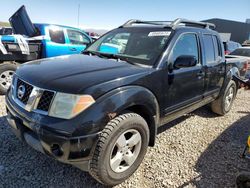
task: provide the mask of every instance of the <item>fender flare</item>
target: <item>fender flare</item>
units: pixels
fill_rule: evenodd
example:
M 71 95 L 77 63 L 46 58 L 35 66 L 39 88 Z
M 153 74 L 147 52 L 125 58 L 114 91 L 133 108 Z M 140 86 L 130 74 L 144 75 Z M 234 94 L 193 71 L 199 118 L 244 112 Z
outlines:
M 92 122 L 91 124 L 85 126 L 84 129 L 93 130 L 100 133 L 103 129 L 110 120 L 123 113 L 134 108 L 135 106 L 140 107 L 147 112 L 146 115 L 150 118 L 148 119 L 143 118 L 147 121 L 149 127 L 150 133 L 150 140 L 149 145 L 152 146 L 154 145 L 156 134 L 157 136 L 157 130 L 159 123 L 159 105 L 157 100 L 154 94 L 148 89 L 141 86 L 126 86 L 117 88 L 107 93 L 96 99 L 95 104 L 91 106 L 84 112 L 84 116 L 78 117 L 85 120 L 83 121 Z
M 220 92 L 219 96 L 221 96 L 226 88 L 228 84 L 230 81 L 231 80 L 235 81 L 238 89 L 239 83 L 238 85 L 238 81 L 233 78 L 234 74 L 235 76 L 239 76 L 240 74 L 239 69 L 237 67 L 233 67 L 231 68 L 227 71 L 227 72 L 225 76 L 225 79 Z

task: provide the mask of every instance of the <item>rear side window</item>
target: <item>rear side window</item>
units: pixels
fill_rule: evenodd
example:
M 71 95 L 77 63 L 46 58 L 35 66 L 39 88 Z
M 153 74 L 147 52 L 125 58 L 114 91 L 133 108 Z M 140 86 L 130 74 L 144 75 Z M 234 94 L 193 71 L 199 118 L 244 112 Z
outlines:
M 52 42 L 63 44 L 65 43 L 65 39 L 63 29 L 59 28 L 55 28 L 57 29 L 49 29 L 49 34 Z
M 222 56 L 221 47 L 220 43 L 219 43 L 218 39 L 215 35 L 211 36 L 213 37 L 215 52 L 215 60 L 219 60 L 217 59 Z
M 173 49 L 171 54 L 171 58 L 173 61 L 174 62 L 179 56 L 186 55 L 190 55 L 195 56 L 199 61 L 199 51 L 197 38 L 196 34 L 192 33 L 188 33 L 181 35 L 179 39 L 177 41 Z
M 89 38 L 82 33 L 74 30 L 67 30 L 67 35 L 68 33 L 69 40 L 71 44 L 81 45 L 90 43 L 90 42 Z
M 208 34 L 204 35 L 203 36 L 204 42 L 205 52 L 206 62 L 209 63 L 213 63 L 215 60 L 215 49 L 214 47 L 212 35 L 206 35 Z

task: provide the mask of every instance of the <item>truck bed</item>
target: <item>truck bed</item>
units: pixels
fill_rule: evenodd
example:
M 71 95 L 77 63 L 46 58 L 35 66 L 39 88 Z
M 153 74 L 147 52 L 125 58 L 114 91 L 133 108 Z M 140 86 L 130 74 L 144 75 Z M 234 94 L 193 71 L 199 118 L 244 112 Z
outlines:
M 233 66 L 233 67 L 237 67 L 239 70 L 240 75 L 238 75 L 242 78 L 245 78 L 246 76 L 246 74 L 250 68 L 250 63 L 247 58 L 234 56 L 232 55 L 227 55 L 225 56 L 226 60 L 226 63 Z
M 41 58 L 42 45 L 41 42 L 36 42 L 28 43 L 29 49 L 30 54 L 23 54 L 22 51 L 19 46 L 18 43 L 12 42 L 3 42 L 3 44 L 8 53 L 7 54 L 3 54 L 0 50 L 0 62 L 9 61 L 14 61 L 22 63 L 23 62 L 39 59 Z

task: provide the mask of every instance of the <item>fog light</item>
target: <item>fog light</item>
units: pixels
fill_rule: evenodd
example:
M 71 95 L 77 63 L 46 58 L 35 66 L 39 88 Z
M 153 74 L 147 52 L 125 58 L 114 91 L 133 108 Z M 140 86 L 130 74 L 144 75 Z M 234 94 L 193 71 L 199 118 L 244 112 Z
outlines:
M 55 156 L 60 157 L 63 155 L 63 152 L 58 144 L 53 144 L 51 147 L 51 151 Z

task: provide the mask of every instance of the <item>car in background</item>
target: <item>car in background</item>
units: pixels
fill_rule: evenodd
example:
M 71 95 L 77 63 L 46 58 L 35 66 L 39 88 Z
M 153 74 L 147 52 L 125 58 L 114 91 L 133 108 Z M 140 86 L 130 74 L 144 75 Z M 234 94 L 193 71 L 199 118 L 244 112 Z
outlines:
M 245 47 L 246 45 L 246 47 L 249 46 L 250 46 L 250 40 L 246 40 L 242 43 L 242 47 L 243 45 Z
M 12 35 L 13 33 L 13 29 L 10 27 L 3 27 L 1 28 L 0 29 L 0 35 Z
M 237 49 L 230 53 L 230 56 L 238 57 L 247 59 L 248 63 L 247 70 L 245 77 L 246 78 L 250 78 L 250 47 L 241 47 Z
M 26 11 L 24 5 L 21 8 L 17 10 L 9 20 L 12 27 L 15 35 L 6 35 L 0 36 L 0 94 L 5 94 L 11 83 L 13 74 L 19 65 L 28 61 L 64 55 L 77 54 L 81 53 L 92 41 L 88 34 L 81 30 L 77 28 L 67 26 L 51 24 L 41 23 L 33 24 L 30 19 Z
M 91 40 L 95 41 L 99 38 L 100 38 L 101 35 L 97 34 L 99 33 L 91 32 L 85 32 L 93 39 Z
M 223 42 L 225 54 L 226 55 L 230 54 L 231 52 L 240 47 L 241 47 L 241 44 L 233 41 L 227 41 Z

